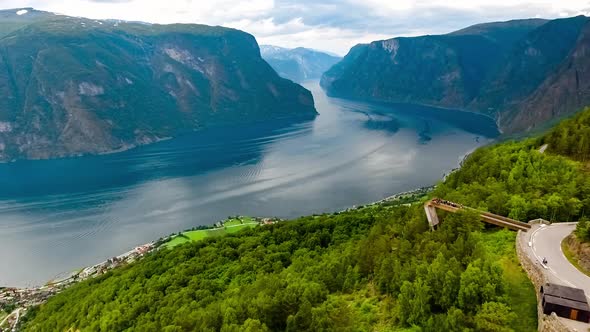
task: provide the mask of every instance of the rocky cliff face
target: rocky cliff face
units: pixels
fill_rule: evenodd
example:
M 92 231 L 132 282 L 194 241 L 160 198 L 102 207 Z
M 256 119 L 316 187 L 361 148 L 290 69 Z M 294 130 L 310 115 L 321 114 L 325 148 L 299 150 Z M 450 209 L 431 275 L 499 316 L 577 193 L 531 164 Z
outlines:
M 275 46 L 265 45 L 261 45 L 261 52 L 262 56 L 277 72 L 281 76 L 292 80 L 296 82 L 301 82 L 307 80 L 320 79 L 323 73 L 336 63 L 342 58 L 325 53 L 301 47 L 292 49 L 288 49 Z
M 313 117 L 316 113 L 311 93 L 300 86 L 279 77 L 261 57 L 257 43 L 251 35 L 232 29 L 195 25 L 155 25 L 114 21 L 99 21 L 61 16 L 28 9 L 27 13 L 19 15 L 13 10 L 0 12 L 0 27 L 5 29 L 0 37 L 0 160 L 49 158 L 90 153 L 104 153 L 148 143 L 186 131 L 230 123 L 245 123 L 275 118 Z
M 500 123 L 512 131 L 529 130 L 542 125 L 548 121 L 570 114 L 590 104 L 590 24 L 584 24 L 573 44 L 563 59 L 555 67 L 541 82 L 532 93 L 528 95 L 507 113 L 505 117 L 500 118 Z
M 573 18 L 549 21 L 533 19 L 476 25 L 447 35 L 427 36 L 412 38 L 396 38 L 357 46 L 338 64 L 331 68 L 322 78 L 322 85 L 329 94 L 390 102 L 403 102 L 464 109 L 485 113 L 496 118 L 501 128 L 507 132 L 516 132 L 529 130 L 541 125 L 550 119 L 573 112 L 590 102 L 589 88 L 586 84 L 588 62 L 587 58 L 589 19 L 582 16 Z

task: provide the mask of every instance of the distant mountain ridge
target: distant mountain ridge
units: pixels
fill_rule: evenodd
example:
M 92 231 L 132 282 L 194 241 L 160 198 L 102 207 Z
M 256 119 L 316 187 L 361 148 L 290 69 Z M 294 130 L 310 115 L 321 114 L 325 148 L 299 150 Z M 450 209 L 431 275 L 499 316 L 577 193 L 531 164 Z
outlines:
M 527 131 L 543 125 L 548 121 L 571 113 L 590 103 L 590 59 L 589 55 L 590 19 L 582 16 L 553 20 L 532 19 L 480 24 L 444 35 L 425 36 L 409 38 L 395 38 L 355 46 L 343 60 L 326 72 L 322 78 L 322 85 L 330 95 L 391 102 L 416 103 L 475 111 L 487 114 L 495 118 L 503 131 L 510 133 Z
M 261 45 L 261 55 L 277 72 L 281 76 L 292 80 L 296 82 L 301 82 L 307 80 L 320 79 L 323 73 L 336 63 L 342 59 L 329 53 L 300 47 L 291 49 L 268 45 Z
M 300 86 L 278 76 L 260 56 L 259 48 L 253 36 L 238 30 L 191 24 L 162 25 L 70 17 L 26 8 L 0 11 L 0 122 L 0 160 L 35 159 L 110 152 L 148 143 L 183 132 L 217 125 L 245 123 L 277 118 L 308 118 L 316 115 L 312 94 Z

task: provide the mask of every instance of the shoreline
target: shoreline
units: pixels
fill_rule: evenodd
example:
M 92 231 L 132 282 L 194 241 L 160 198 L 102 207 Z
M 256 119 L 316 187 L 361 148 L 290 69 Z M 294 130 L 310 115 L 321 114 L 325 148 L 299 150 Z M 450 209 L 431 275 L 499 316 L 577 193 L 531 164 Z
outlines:
M 380 204 L 386 203 L 404 198 L 406 196 L 408 196 L 424 194 L 424 195 L 436 188 L 436 184 L 433 185 L 421 187 L 398 193 L 391 195 L 377 201 L 372 202 L 362 205 L 357 206 L 355 205 L 352 206 L 343 210 L 331 213 L 331 214 L 347 212 L 348 211 L 361 209 L 367 207 L 374 206 Z
M 484 117 L 490 120 L 495 123 L 499 133 L 504 134 L 503 130 L 499 126 L 499 120 L 488 114 L 479 111 L 459 108 L 448 107 L 425 103 L 415 102 L 400 102 L 390 101 L 379 99 L 367 98 L 363 98 L 343 97 L 337 94 L 333 95 L 329 95 L 326 90 L 322 86 L 322 88 L 328 97 L 333 98 L 350 100 L 378 104 L 384 106 L 390 106 L 411 105 L 432 109 L 437 109 L 441 110 L 454 112 L 465 113 Z
M 102 262 L 86 266 L 70 272 L 63 272 L 59 274 L 53 279 L 48 280 L 44 285 L 40 285 L 29 287 L 13 287 L 0 285 L 0 289 L 36 290 L 47 287 L 49 285 L 63 285 L 63 283 L 73 278 L 74 275 L 78 274 L 101 265 L 108 264 L 110 260 L 115 258 L 119 259 L 123 259 L 130 256 L 140 248 L 150 247 L 152 248 L 141 255 L 141 256 L 159 249 L 169 240 L 181 233 L 198 230 L 213 230 L 219 228 L 218 224 L 222 224 L 228 219 L 224 219 L 216 222 L 208 226 L 198 226 L 180 231 L 176 231 L 147 243 L 139 245 L 119 255 L 106 259 Z M 397 193 L 372 202 L 361 205 L 353 205 L 342 210 L 331 212 L 327 212 L 324 214 L 336 214 L 384 203 L 399 199 L 405 196 L 427 193 L 437 186 L 433 185 L 417 188 Z M 286 222 L 290 221 L 279 218 L 271 217 L 251 217 L 259 222 L 258 225 L 263 225 L 265 220 L 272 220 L 278 222 Z M 81 279 L 74 282 L 82 281 Z
M 186 237 L 184 233 L 197 230 L 214 231 L 240 226 L 251 225 L 243 222 L 244 219 L 250 219 L 256 223 L 251 227 L 271 225 L 276 223 L 290 221 L 277 218 L 247 217 L 238 215 L 218 222 L 209 227 L 198 226 L 181 232 L 173 233 L 150 242 L 136 247 L 120 255 L 108 259 L 100 263 L 85 267 L 77 271 L 71 272 L 67 277 L 60 280 L 48 281 L 44 286 L 21 288 L 0 286 L 0 304 L 16 308 L 5 317 L 2 323 L 10 317 L 15 316 L 18 323 L 19 317 L 26 315 L 29 310 L 43 304 L 54 296 L 82 281 L 94 279 L 103 275 L 116 268 L 121 268 L 140 260 L 149 254 L 161 250 L 173 250 L 167 245 L 177 237 L 182 236 Z M 399 205 L 408 205 L 414 203 L 424 197 L 437 186 L 431 185 L 397 193 L 365 205 L 353 206 L 339 212 L 325 213 L 334 215 L 353 210 L 359 210 L 390 202 L 399 201 Z M 235 222 L 236 220 L 242 223 L 238 225 L 224 225 L 229 222 Z M 187 239 L 192 242 L 200 240 Z M 406 202 L 402 201 L 406 198 L 410 199 Z M 208 235 L 208 237 L 217 235 Z
M 263 124 L 267 122 L 276 122 L 277 128 L 286 127 L 313 120 L 321 114 L 316 109 L 314 114 L 304 114 L 277 116 L 272 117 L 268 119 L 261 119 L 246 121 L 236 124 L 218 123 L 212 124 L 208 126 L 182 130 L 175 133 L 170 136 L 166 136 L 160 137 L 156 136 L 143 138 L 135 141 L 122 144 L 122 146 L 108 150 L 96 152 L 83 152 L 60 155 L 55 155 L 47 157 L 35 158 L 18 157 L 10 159 L 4 159 L 0 158 L 0 164 L 12 164 L 22 162 L 30 162 L 75 159 L 89 157 L 96 157 L 105 156 L 122 153 L 140 148 L 175 139 L 181 138 L 186 135 L 199 132 L 204 132 L 208 130 L 217 130 L 221 128 L 232 129 L 239 126 L 253 126 Z
M 482 146 L 474 148 L 471 150 L 467 152 L 461 157 L 458 159 L 460 160 L 457 166 L 457 167 L 454 168 L 448 171 L 449 172 L 442 175 L 441 181 L 446 181 L 446 180 L 450 175 L 459 170 L 463 167 L 464 162 L 468 159 L 470 155 L 478 149 L 487 145 L 482 145 Z
M 67 273 L 66 272 L 58 274 L 55 279 L 49 281 L 43 285 L 22 288 L 14 287 L 4 287 L 0 285 L 0 304 L 11 294 L 20 302 L 12 302 L 19 305 L 18 308 L 25 311 L 29 308 L 43 303 L 52 296 L 82 281 L 95 278 L 115 268 L 131 264 L 141 259 L 146 255 L 164 248 L 169 248 L 165 245 L 176 237 L 186 232 L 198 230 L 208 230 L 223 229 L 230 226 L 224 226 L 225 223 L 234 219 L 250 218 L 255 220 L 258 226 L 263 226 L 272 223 L 287 222 L 298 218 L 287 220 L 276 218 L 251 217 L 237 216 L 218 221 L 208 226 L 196 226 L 192 228 L 174 232 L 147 243 L 135 247 L 124 253 L 105 260 L 99 263 L 84 267 L 78 270 Z M 433 184 L 396 193 L 366 204 L 349 206 L 340 211 L 325 212 L 311 215 L 336 214 L 373 207 L 382 204 L 386 204 L 386 206 L 407 205 L 417 202 L 435 189 L 437 184 Z M 458 166 L 443 174 L 439 181 L 443 181 L 451 174 L 460 169 L 469 156 L 479 148 L 496 140 L 490 138 L 489 141 L 466 152 L 458 158 Z
M 72 279 L 73 276 L 98 266 L 107 263 L 114 258 L 120 259 L 128 256 L 139 248 L 144 247 L 153 247 L 147 253 L 162 247 L 167 242 L 171 240 L 175 235 L 189 231 L 200 230 L 215 229 L 228 219 L 224 219 L 216 222 L 210 225 L 198 226 L 180 231 L 176 231 L 147 243 L 138 245 L 124 253 L 118 255 L 111 258 L 107 258 L 102 262 L 83 267 L 77 270 L 69 272 L 62 272 L 58 274 L 52 279 L 48 280 L 44 285 L 40 285 L 25 287 L 13 287 L 0 285 L 0 289 L 38 290 L 45 287 L 50 284 L 60 285 L 65 281 Z M 390 195 L 375 201 L 370 202 L 363 204 L 350 206 L 343 209 L 330 212 L 320 213 L 311 215 L 332 214 L 336 214 L 359 209 L 389 202 L 404 198 L 406 196 L 426 194 L 436 188 L 436 184 L 425 186 L 408 190 Z M 472 149 L 458 158 L 459 162 L 456 167 L 441 175 L 442 182 L 450 175 L 461 168 L 468 157 L 481 146 Z M 290 221 L 272 217 L 251 217 L 258 221 L 260 225 L 264 219 L 275 220 L 279 222 Z M 82 280 L 75 280 L 77 282 Z

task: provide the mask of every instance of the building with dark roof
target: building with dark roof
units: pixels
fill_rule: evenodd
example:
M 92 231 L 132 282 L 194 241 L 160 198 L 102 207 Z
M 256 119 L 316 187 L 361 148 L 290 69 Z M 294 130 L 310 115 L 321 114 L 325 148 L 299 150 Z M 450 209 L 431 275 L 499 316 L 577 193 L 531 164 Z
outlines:
M 558 316 L 570 319 L 588 323 L 590 322 L 590 308 L 587 299 L 583 290 L 566 286 L 548 283 L 541 287 L 540 291 L 542 295 L 542 305 L 544 314 L 550 315 L 553 311 Z

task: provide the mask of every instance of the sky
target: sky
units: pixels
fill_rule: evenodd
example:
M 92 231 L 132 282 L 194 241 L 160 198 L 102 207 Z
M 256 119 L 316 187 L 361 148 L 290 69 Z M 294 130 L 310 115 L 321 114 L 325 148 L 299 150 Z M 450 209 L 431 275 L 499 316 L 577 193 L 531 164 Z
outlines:
M 477 23 L 534 17 L 549 18 L 569 17 L 582 14 L 590 16 L 590 0 L 373 0 L 158 0 L 0 0 L 0 9 L 30 7 L 69 15 L 100 19 L 108 18 L 159 23 L 196 23 L 227 26 L 247 31 L 255 36 L 260 44 L 268 44 L 292 48 L 300 46 L 328 51 L 344 56 L 351 47 L 357 44 L 395 37 L 446 33 Z

